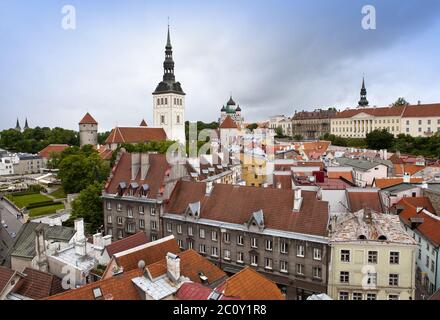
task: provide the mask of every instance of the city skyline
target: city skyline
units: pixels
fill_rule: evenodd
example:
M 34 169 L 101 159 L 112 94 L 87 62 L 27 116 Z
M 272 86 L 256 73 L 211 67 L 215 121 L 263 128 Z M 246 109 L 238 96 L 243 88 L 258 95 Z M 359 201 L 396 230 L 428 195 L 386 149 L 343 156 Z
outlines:
M 264 120 L 275 114 L 293 115 L 295 111 L 332 107 L 356 107 L 362 79 L 365 75 L 370 105 L 386 106 L 402 96 L 415 105 L 419 99 L 424 103 L 438 102 L 436 88 L 440 87 L 440 81 L 437 76 L 439 47 L 435 40 L 440 28 L 440 4 L 430 0 L 421 8 L 415 0 L 404 3 L 370 1 L 377 9 L 377 30 L 363 30 L 361 26 L 363 1 L 354 1 L 342 9 L 335 2 L 313 1 L 320 6 L 305 5 L 302 1 L 287 4 L 279 0 L 270 9 L 260 1 L 235 3 L 169 2 L 165 5 L 130 1 L 121 5 L 113 1 L 103 4 L 73 1 L 77 19 L 75 31 L 61 28 L 63 2 L 55 1 L 42 5 L 29 4 L 19 1 L 15 3 L 0 3 L 0 40 L 6 44 L 0 60 L 2 93 L 0 97 L 0 104 L 5 111 L 0 120 L 0 129 L 13 127 L 18 117 L 22 126 L 26 117 L 31 127 L 44 126 L 77 129 L 77 123 L 86 112 L 90 112 L 100 124 L 100 131 L 108 130 L 117 125 L 137 126 L 144 117 L 151 127 L 153 108 L 151 94 L 161 78 L 168 15 L 170 19 L 176 75 L 187 95 L 185 120 L 217 121 L 222 106 L 232 94 L 241 107 L 246 121 Z

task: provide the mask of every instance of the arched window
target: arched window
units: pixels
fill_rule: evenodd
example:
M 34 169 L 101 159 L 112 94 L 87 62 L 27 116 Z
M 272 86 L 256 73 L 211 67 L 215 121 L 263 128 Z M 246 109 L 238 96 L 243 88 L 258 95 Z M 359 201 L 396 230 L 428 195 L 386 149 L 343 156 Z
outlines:
M 165 104 L 164 103 L 164 99 L 162 97 L 161 99 L 161 105 Z
M 160 105 L 160 99 L 158 97 L 157 101 L 157 105 Z
M 165 124 L 165 117 L 166 116 L 162 115 L 161 114 L 160 119 L 161 124 Z
M 177 124 L 180 124 L 180 115 L 177 115 Z
M 168 104 L 167 99 L 166 97 L 165 99 L 165 105 L 167 105 Z

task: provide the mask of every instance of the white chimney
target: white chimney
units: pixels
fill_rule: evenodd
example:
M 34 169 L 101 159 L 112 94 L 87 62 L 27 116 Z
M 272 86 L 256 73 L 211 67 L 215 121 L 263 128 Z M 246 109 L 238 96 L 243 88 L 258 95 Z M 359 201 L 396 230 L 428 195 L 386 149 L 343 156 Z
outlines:
M 410 173 L 405 172 L 403 176 L 403 183 L 410 183 L 411 179 L 410 175 L 408 174 Z
M 167 273 L 173 282 L 177 282 L 180 278 L 181 274 L 180 273 L 180 257 L 172 253 L 168 253 L 166 257 L 167 263 Z
M 140 164 L 141 172 L 141 179 L 144 180 L 147 174 L 150 167 L 149 157 L 149 153 L 144 152 L 144 153 L 141 154 L 141 160 Z
M 112 243 L 112 237 L 111 235 L 106 235 L 108 236 L 104 236 L 102 239 L 102 244 L 104 248 Z
M 98 233 L 93 235 L 93 244 L 94 246 L 103 247 L 103 243 L 102 234 L 100 233 Z
M 74 229 L 76 232 L 75 237 L 75 241 L 78 242 L 83 240 L 84 238 L 85 240 L 84 227 L 84 221 L 81 217 L 81 219 L 76 219 L 74 222 Z
M 384 160 L 388 160 L 388 153 L 387 149 L 384 150 L 384 154 L 383 158 Z
M 213 187 L 213 183 L 212 181 L 208 181 L 207 183 L 206 181 L 206 195 L 210 195 L 212 191 Z
M 302 199 L 301 193 L 301 189 L 299 188 L 295 188 L 294 191 L 294 203 L 293 210 L 297 212 L 300 211 L 303 198 Z
M 427 182 L 425 181 L 423 181 L 421 188 L 424 189 L 428 189 L 428 187 L 429 187 Z
M 141 164 L 141 160 L 140 153 L 132 153 L 131 156 L 131 180 L 135 180 L 140 168 Z

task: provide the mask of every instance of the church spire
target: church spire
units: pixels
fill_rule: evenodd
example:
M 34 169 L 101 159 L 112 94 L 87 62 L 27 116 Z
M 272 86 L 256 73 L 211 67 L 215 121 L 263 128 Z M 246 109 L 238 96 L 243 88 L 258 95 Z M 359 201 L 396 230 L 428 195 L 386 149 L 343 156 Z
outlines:
M 366 107 L 370 104 L 369 103 L 367 99 L 367 91 L 365 85 L 365 80 L 363 77 L 362 85 L 360 93 L 360 100 L 358 104 L 359 104 L 359 107 Z
M 15 130 L 20 131 L 21 131 L 21 128 L 19 123 L 19 119 L 17 117 L 17 120 Z
M 164 70 L 163 81 L 170 82 L 175 82 L 174 67 L 173 54 L 171 42 L 170 37 L 170 29 L 168 24 L 167 43 L 165 49 L 165 60 L 163 66 L 164 66 Z
M 26 117 L 24 129 L 25 130 L 29 129 L 29 127 L 27 118 Z

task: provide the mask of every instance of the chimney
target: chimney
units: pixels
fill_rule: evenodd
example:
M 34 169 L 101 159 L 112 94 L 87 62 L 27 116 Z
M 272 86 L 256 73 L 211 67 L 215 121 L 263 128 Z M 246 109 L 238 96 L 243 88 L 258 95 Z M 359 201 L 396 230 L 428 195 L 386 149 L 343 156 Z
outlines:
M 294 191 L 294 200 L 293 211 L 297 212 L 300 211 L 303 198 L 302 199 L 301 190 L 300 188 L 295 188 Z
M 418 105 L 421 105 L 421 100 L 418 100 Z
M 365 206 L 363 214 L 363 218 L 364 222 L 368 223 L 366 224 L 371 224 L 372 222 L 372 213 L 370 208 L 366 207 Z
M 93 244 L 94 246 L 103 247 L 103 241 L 102 234 L 100 233 L 98 233 L 93 235 Z
M 180 260 L 179 256 L 172 253 L 168 253 L 166 257 L 167 263 L 167 274 L 170 279 L 174 282 L 178 282 L 179 279 L 181 275 L 180 272 Z
M 405 172 L 403 176 L 403 183 L 410 183 L 411 179 L 410 175 L 408 174 L 410 173 Z
M 424 189 L 428 189 L 428 187 L 429 187 L 427 182 L 425 181 L 423 181 L 421 188 Z
M 149 153 L 142 153 L 141 156 L 141 161 L 140 165 L 141 169 L 141 179 L 143 180 L 145 179 L 149 169 L 150 168 Z
M 102 245 L 104 248 L 112 243 L 112 237 L 111 235 L 107 235 L 103 237 L 102 240 Z
M 212 191 L 213 187 L 213 183 L 212 181 L 208 181 L 207 183 L 206 181 L 206 195 L 210 195 Z
M 388 160 L 388 152 L 386 148 L 384 151 L 383 158 L 383 160 Z
M 76 242 L 81 241 L 84 239 L 85 239 L 84 228 L 84 219 L 80 218 L 82 219 L 76 219 L 74 222 L 74 230 L 76 231 L 75 236 L 75 240 Z
M 35 241 L 36 257 L 36 261 L 38 270 L 44 272 L 48 272 L 48 265 L 46 251 L 45 240 L 44 229 L 41 225 L 37 227 L 35 231 L 36 235 Z
M 140 168 L 141 164 L 140 153 L 132 153 L 131 156 L 131 180 L 135 180 Z

